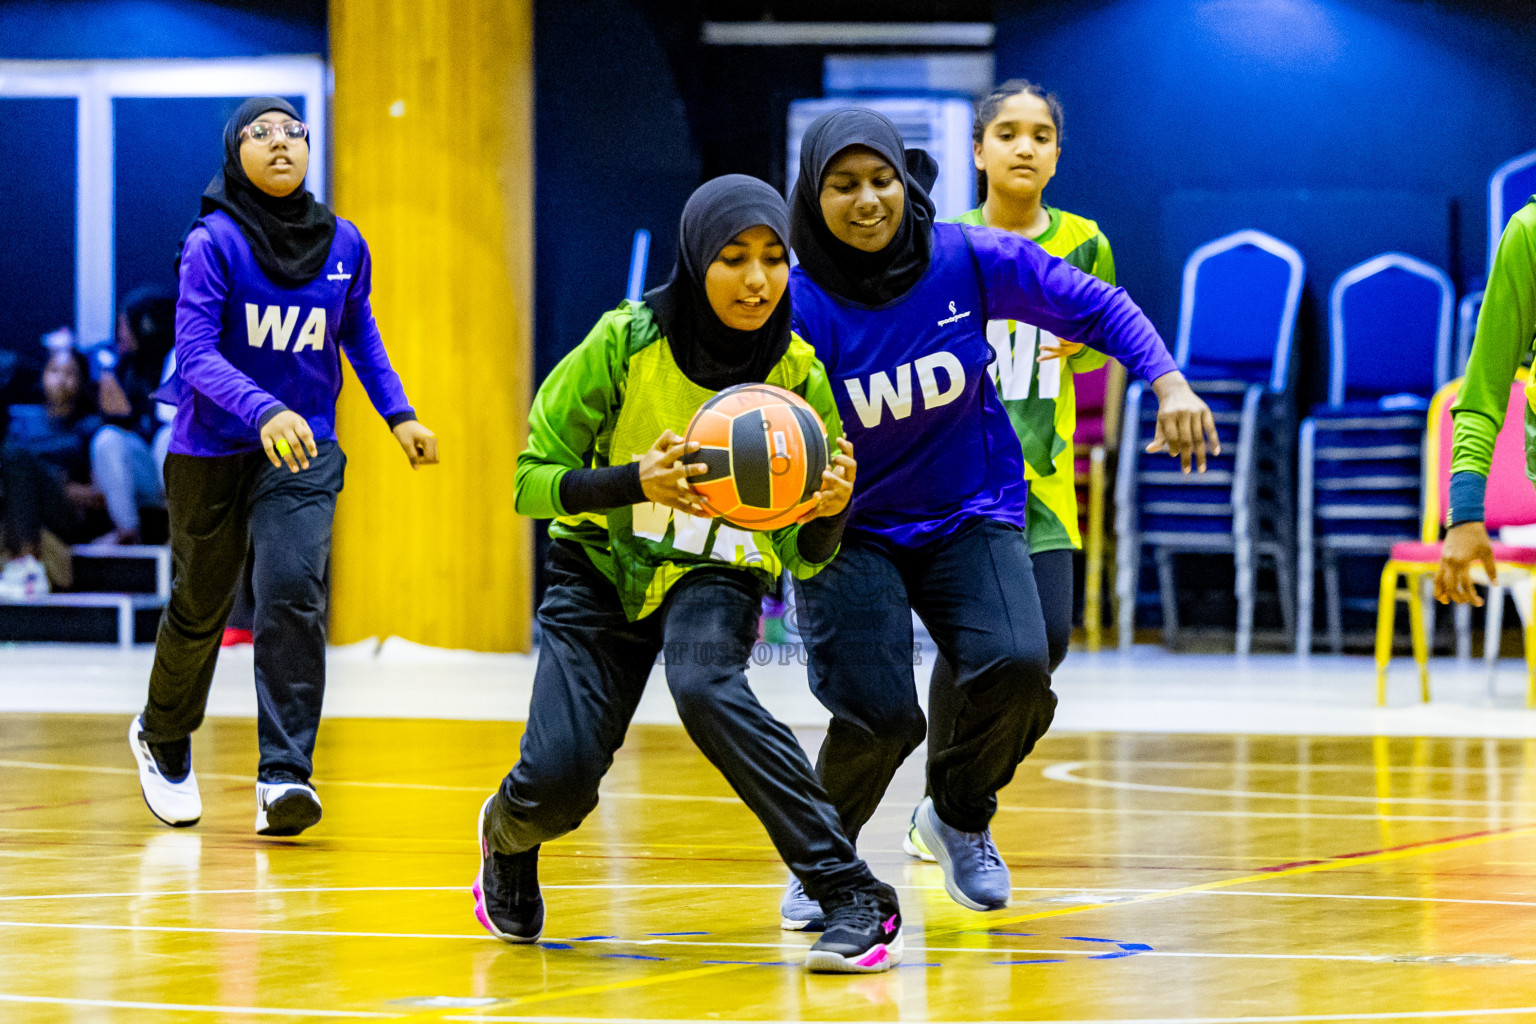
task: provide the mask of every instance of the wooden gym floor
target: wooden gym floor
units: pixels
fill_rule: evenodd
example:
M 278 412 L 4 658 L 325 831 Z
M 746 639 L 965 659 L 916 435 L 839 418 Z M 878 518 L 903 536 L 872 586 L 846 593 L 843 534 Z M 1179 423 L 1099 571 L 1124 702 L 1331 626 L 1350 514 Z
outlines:
M 1048 736 L 1003 795 L 994 828 L 1016 884 L 1014 906 L 990 916 L 961 909 L 944 895 L 938 868 L 906 859 L 899 841 L 921 774 L 910 764 L 863 839 L 863 854 L 903 895 L 907 962 L 885 976 L 807 976 L 798 964 L 811 939 L 778 931 L 777 906 L 785 873 L 760 828 L 676 726 L 637 726 L 609 776 L 600 808 L 578 832 L 545 848 L 542 864 L 549 923 L 539 947 L 509 947 L 487 937 L 473 920 L 467 886 L 476 867 L 476 807 L 516 756 L 517 723 L 344 719 L 326 722 L 318 757 L 325 821 L 299 840 L 263 840 L 253 835 L 254 722 L 213 718 L 194 741 L 206 812 L 196 828 L 171 831 L 152 820 L 140 799 L 121 715 L 0 714 L 0 1021 L 393 1020 L 423 1021 L 986 1020 L 1164 1021 L 1536 1020 L 1536 740 L 1331 738 L 1070 734 Z

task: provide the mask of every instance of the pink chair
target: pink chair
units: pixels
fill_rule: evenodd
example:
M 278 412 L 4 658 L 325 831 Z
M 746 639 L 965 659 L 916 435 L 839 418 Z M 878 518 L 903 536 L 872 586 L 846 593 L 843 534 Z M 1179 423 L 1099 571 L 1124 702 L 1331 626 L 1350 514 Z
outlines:
M 1423 456 L 1425 479 L 1421 541 L 1394 544 L 1381 576 L 1376 644 L 1377 705 L 1386 705 L 1386 670 L 1390 661 L 1397 599 L 1408 603 L 1413 654 L 1419 668 L 1422 701 L 1429 702 L 1428 650 L 1421 583 L 1436 572 L 1443 546 L 1440 536 L 1448 503 L 1453 424 L 1450 410 L 1463 380 L 1457 379 L 1439 389 L 1429 409 Z M 1511 387 L 1505 421 L 1496 442 L 1485 502 L 1486 526 L 1492 535 L 1503 527 L 1536 523 L 1536 490 L 1526 476 L 1525 422 L 1527 371 L 1521 369 Z M 1492 546 L 1501 584 L 1512 578 L 1536 576 L 1536 547 L 1519 546 L 1494 541 Z M 1527 707 L 1536 708 L 1536 614 L 1524 622 L 1524 648 L 1527 665 Z M 1474 568 L 1474 577 L 1479 584 L 1488 585 L 1480 568 Z M 1397 588 L 1401 577 L 1406 589 Z
M 1080 528 L 1085 547 L 1084 618 L 1087 647 L 1090 652 L 1099 651 L 1102 643 L 1103 566 L 1106 560 L 1106 541 L 1104 527 L 1108 489 L 1106 466 L 1109 455 L 1117 449 L 1120 416 L 1125 386 L 1124 370 L 1112 360 L 1105 366 L 1091 372 L 1075 374 L 1073 379 L 1077 410 L 1075 438 L 1075 482 L 1078 493 Z

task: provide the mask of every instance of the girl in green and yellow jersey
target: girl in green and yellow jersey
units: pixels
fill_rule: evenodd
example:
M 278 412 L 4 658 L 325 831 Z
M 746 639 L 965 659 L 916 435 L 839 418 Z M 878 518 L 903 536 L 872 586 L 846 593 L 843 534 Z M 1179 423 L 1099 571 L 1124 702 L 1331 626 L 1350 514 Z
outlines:
M 1496 441 L 1506 415 L 1511 384 L 1522 363 L 1529 358 L 1536 338 L 1536 195 L 1510 219 L 1503 232 L 1489 276 L 1465 379 L 1453 408 L 1454 426 L 1447 531 L 1435 583 L 1435 596 L 1443 602 L 1482 604 L 1472 584 L 1471 569 L 1475 562 L 1483 566 L 1490 582 L 1497 579 L 1493 550 L 1484 520 L 1484 499 Z M 1525 413 L 1527 475 L 1536 482 L 1536 407 L 1528 403 Z M 1527 398 L 1536 403 L 1536 392 L 1527 388 Z
M 728 174 L 696 190 L 682 213 L 677 261 L 668 283 L 608 313 L 544 381 L 532 405 L 528 447 L 519 458 L 514 482 L 519 513 L 553 520 L 546 592 L 537 614 L 542 638 L 520 760 L 480 810 L 481 863 L 473 888 L 477 920 L 506 942 L 536 942 L 545 922 L 536 866 L 540 845 L 575 829 L 597 804 L 599 785 L 624 737 L 657 656 L 665 649 L 665 675 L 687 732 L 763 824 L 783 860 L 825 909 L 825 933 L 807 954 L 808 968 L 859 974 L 887 970 L 901 960 L 900 914 L 894 889 L 878 881 L 857 855 L 800 744 L 754 697 L 744 673 L 756 638 L 762 596 L 785 568 L 799 578 L 815 574 L 838 550 L 856 469 L 824 368 L 809 345 L 791 331 L 788 296 L 788 215 L 783 199 L 766 182 Z M 745 531 L 705 517 L 688 479 L 708 471 L 681 437 L 696 411 L 721 389 L 762 381 L 800 394 L 823 418 L 836 453 L 816 495 L 817 507 L 798 523 L 769 533 Z
M 1045 329 L 1019 321 L 1001 320 L 987 324 L 987 336 L 996 356 L 991 368 L 994 382 L 1021 443 L 1027 487 L 1027 533 L 1036 584 L 1046 624 L 1049 667 L 1053 671 L 1065 657 L 1070 640 L 1073 606 L 1073 552 L 1083 546 L 1078 524 L 1073 438 L 1076 424 L 1074 374 L 1103 367 L 1108 357 L 1082 345 L 1061 339 Z M 1016 79 L 1003 83 L 978 105 L 973 125 L 973 157 L 983 204 L 956 219 L 960 223 L 1011 231 L 1035 242 L 1045 251 L 1112 285 L 1116 284 L 1114 260 L 1109 243 L 1094 221 L 1045 204 L 1042 192 L 1055 174 L 1061 153 L 1062 107 L 1056 96 L 1027 81 Z M 904 845 L 909 853 L 929 859 L 914 824 Z M 934 667 L 934 679 L 950 677 L 954 672 L 941 653 Z M 933 694 L 949 690 L 935 684 Z

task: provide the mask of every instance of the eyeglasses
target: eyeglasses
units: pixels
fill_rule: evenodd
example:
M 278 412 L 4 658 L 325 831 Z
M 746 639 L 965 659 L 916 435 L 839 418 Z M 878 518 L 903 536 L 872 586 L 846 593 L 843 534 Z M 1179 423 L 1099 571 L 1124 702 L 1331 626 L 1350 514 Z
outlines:
M 300 121 L 291 120 L 278 124 L 258 120 L 248 125 L 240 133 L 258 144 L 267 143 L 273 140 L 279 131 L 289 142 L 296 142 L 307 137 L 309 130 L 308 125 Z

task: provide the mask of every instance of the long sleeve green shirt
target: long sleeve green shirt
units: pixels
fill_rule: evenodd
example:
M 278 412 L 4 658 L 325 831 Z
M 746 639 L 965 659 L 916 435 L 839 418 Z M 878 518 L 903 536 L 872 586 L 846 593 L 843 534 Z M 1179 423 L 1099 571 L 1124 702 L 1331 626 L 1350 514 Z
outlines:
M 587 338 L 560 362 L 541 385 L 530 411 L 528 448 L 519 456 L 515 473 L 515 509 L 525 516 L 554 519 L 549 536 L 581 544 L 596 567 L 614 582 L 629 620 L 638 620 L 658 608 L 672 585 L 688 571 L 707 566 L 731 565 L 775 582 L 783 569 L 805 579 L 827 563 L 808 563 L 798 551 L 798 524 L 770 532 L 752 532 L 648 502 L 597 513 L 569 514 L 560 502 L 560 479 L 572 469 L 627 464 L 639 458 L 668 427 L 681 437 L 698 408 L 717 393 L 691 382 L 678 366 L 646 304 L 626 302 L 602 316 Z M 822 419 L 833 451 L 842 428 L 826 371 L 807 342 L 797 336 L 765 381 L 803 396 Z
M 1467 472 L 1482 476 L 1484 484 L 1491 467 L 1495 443 L 1505 418 L 1512 381 L 1536 338 L 1536 196 L 1511 218 L 1502 235 L 1487 285 L 1464 382 L 1453 410 L 1454 421 L 1452 475 Z M 1465 520 L 1452 509 L 1456 522 Z

